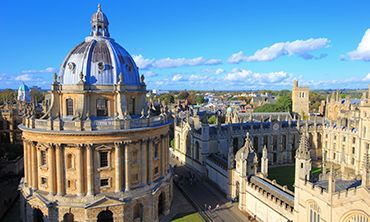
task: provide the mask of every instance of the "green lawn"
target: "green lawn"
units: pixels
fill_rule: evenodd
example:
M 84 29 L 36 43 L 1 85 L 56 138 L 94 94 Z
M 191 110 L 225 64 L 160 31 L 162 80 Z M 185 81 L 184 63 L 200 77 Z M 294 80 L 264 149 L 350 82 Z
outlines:
M 283 166 L 274 168 L 270 168 L 268 172 L 268 177 L 270 180 L 274 180 L 275 179 L 278 184 L 283 186 L 286 185 L 288 186 L 288 189 L 294 192 L 294 186 L 293 188 L 294 182 L 295 167 L 294 165 L 292 166 Z
M 173 222 L 203 222 L 203 220 L 201 216 L 200 216 L 198 212 L 194 213 L 181 217 L 171 220 Z

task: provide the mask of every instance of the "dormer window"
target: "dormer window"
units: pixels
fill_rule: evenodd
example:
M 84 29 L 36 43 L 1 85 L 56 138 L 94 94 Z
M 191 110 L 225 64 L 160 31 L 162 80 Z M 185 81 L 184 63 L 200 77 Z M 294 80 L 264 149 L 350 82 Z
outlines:
M 107 100 L 105 99 L 97 99 L 97 102 L 96 109 L 97 114 L 98 118 L 100 116 L 106 116 L 108 115 L 107 104 Z
M 66 112 L 67 116 L 73 116 L 73 100 L 70 98 L 69 97 L 66 101 L 66 109 L 67 107 Z

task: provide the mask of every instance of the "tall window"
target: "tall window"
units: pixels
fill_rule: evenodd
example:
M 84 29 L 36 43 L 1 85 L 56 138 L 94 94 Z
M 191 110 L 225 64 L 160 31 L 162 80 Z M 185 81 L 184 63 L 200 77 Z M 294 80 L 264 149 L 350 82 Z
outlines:
M 46 155 L 46 151 L 41 151 L 41 164 L 42 166 L 46 165 L 46 158 L 47 160 Z
M 68 154 L 67 156 L 66 165 L 67 169 L 73 169 L 74 167 L 74 158 L 72 154 Z
M 154 158 L 157 159 L 158 159 L 159 147 L 158 143 L 157 142 L 154 146 Z
M 108 152 L 100 152 L 100 167 L 107 167 L 108 165 Z
M 309 222 L 320 222 L 320 210 L 316 203 L 311 203 L 309 206 Z
M 73 100 L 69 98 L 69 99 L 66 100 L 67 114 L 67 116 L 69 116 L 73 115 Z
M 103 99 L 97 99 L 97 116 L 106 116 L 108 115 L 107 104 L 107 100 Z
M 131 99 L 132 106 L 131 115 L 134 115 L 136 111 L 135 103 L 136 103 L 135 99 L 133 96 Z

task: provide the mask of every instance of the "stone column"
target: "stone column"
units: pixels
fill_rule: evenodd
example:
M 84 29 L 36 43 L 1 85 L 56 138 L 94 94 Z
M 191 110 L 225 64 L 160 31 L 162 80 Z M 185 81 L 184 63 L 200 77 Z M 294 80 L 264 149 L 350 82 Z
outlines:
M 152 183 L 153 173 L 153 151 L 152 153 L 153 149 L 153 142 L 151 138 L 148 142 L 148 184 L 151 184 Z
M 130 158 L 129 149 L 129 144 L 126 143 L 124 146 L 125 152 L 125 191 L 129 191 L 130 189 L 130 160 L 129 156 Z
M 31 154 L 32 143 L 31 141 L 27 141 L 26 145 L 27 147 L 26 151 L 27 153 L 27 163 L 28 179 L 28 186 L 31 187 L 32 187 L 33 182 L 31 181 L 33 181 L 32 166 L 32 152 Z
M 121 156 L 121 144 L 119 143 L 115 143 L 115 192 L 121 192 L 122 190 L 122 166 L 121 161 L 122 163 Z
M 78 175 L 77 182 L 78 180 L 77 195 L 79 196 L 83 196 L 83 187 L 84 183 L 83 168 L 83 161 L 84 163 L 83 154 L 83 145 L 79 145 L 78 148 L 78 152 L 79 152 L 77 160 L 77 165 L 78 163 L 77 170 Z
M 62 144 L 56 144 L 56 163 L 57 187 L 57 195 L 61 196 L 65 194 L 65 187 L 64 170 L 64 164 L 63 151 L 63 147 L 60 145 Z
M 23 141 L 23 153 L 24 169 L 24 184 L 28 184 L 29 177 L 28 174 L 28 168 L 27 164 L 28 164 L 27 160 L 28 156 L 27 151 L 28 151 L 27 147 L 28 141 L 24 140 Z
M 161 154 L 160 161 L 160 165 L 161 175 L 165 176 L 165 164 L 164 166 L 165 160 L 165 145 L 164 147 L 165 140 L 165 136 L 162 135 L 160 138 L 161 138 L 160 145 L 160 156 Z
M 55 195 L 56 194 L 55 187 L 55 151 L 54 146 L 52 143 L 50 146 L 49 144 L 48 155 L 48 169 L 49 177 L 48 181 L 49 185 L 49 192 L 51 195 Z
M 39 189 L 38 188 L 38 166 L 37 159 L 38 161 L 37 149 L 35 145 L 35 144 L 32 143 L 31 149 L 32 155 L 31 154 L 32 162 L 32 178 L 33 176 L 32 183 L 32 188 L 35 190 Z
M 141 181 L 143 184 L 147 184 L 147 142 L 145 142 L 141 140 L 140 142 L 141 164 L 141 177 L 142 175 Z
M 94 195 L 94 160 L 93 149 L 91 145 L 87 145 L 86 149 L 87 155 L 86 154 L 87 162 L 87 195 Z

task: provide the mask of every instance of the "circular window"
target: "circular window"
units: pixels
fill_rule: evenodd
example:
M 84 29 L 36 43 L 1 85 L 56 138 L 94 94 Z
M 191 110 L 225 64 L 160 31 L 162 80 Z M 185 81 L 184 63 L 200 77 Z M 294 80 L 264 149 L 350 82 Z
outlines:
M 98 64 L 98 68 L 100 71 L 104 71 L 104 63 L 103 62 L 99 62 Z
M 75 63 L 71 62 L 68 63 L 68 68 L 72 71 L 74 71 L 75 67 Z

